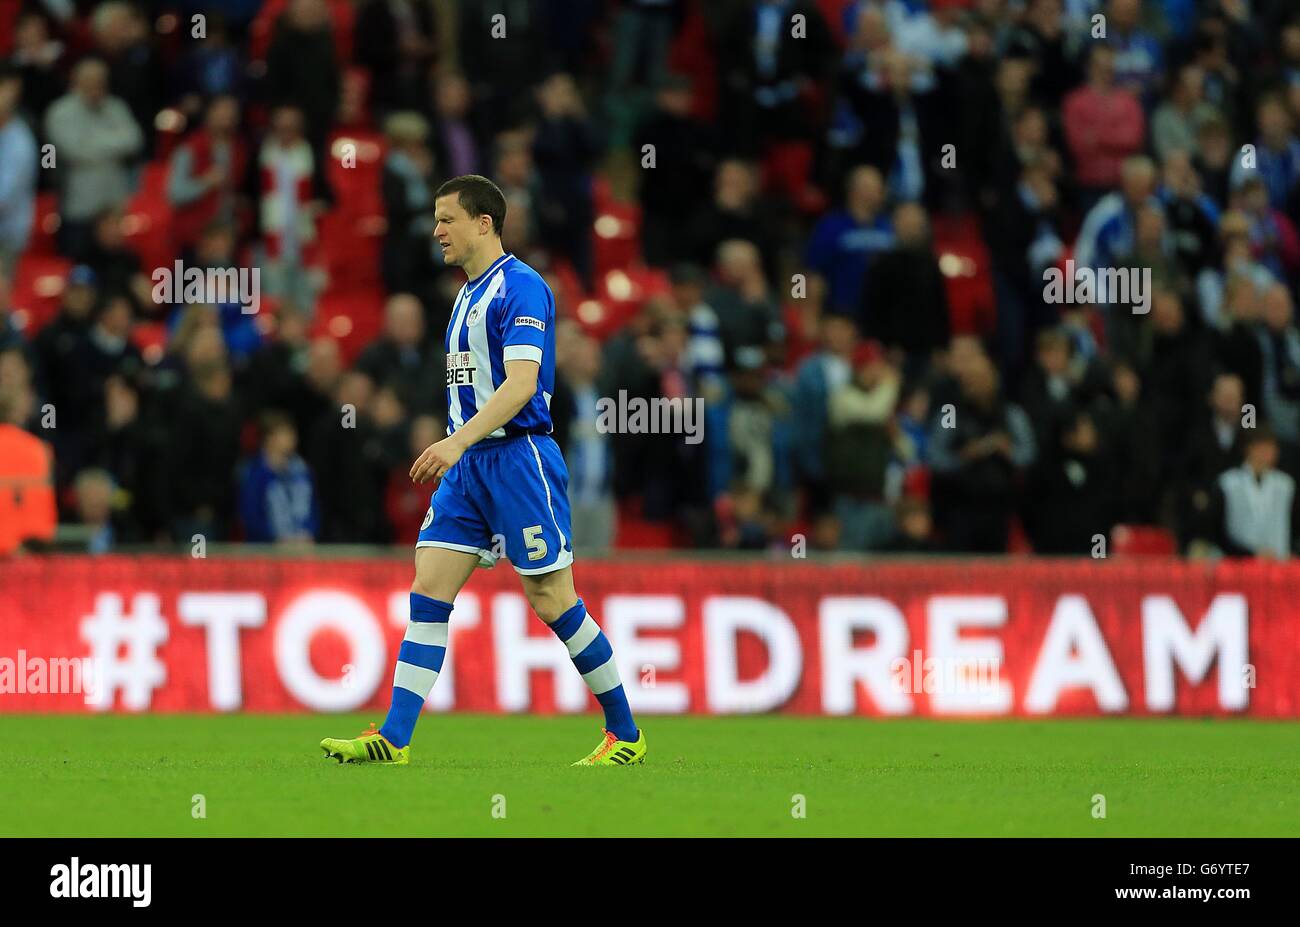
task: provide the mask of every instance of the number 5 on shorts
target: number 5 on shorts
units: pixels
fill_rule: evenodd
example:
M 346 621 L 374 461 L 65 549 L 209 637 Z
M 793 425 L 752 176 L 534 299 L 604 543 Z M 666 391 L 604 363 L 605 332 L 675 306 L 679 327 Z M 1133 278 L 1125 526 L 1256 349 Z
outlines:
M 523 539 L 528 551 L 528 560 L 533 561 L 545 558 L 548 550 L 545 539 L 540 536 L 543 529 L 541 525 L 536 525 L 522 530 Z

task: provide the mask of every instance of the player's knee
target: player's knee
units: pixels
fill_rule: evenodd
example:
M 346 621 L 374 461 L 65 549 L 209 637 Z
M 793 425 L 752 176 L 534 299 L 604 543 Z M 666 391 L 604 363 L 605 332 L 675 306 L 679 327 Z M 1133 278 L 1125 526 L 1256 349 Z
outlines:
M 530 605 L 539 618 L 548 624 L 554 622 L 572 606 L 574 602 L 566 602 L 558 590 L 554 588 L 542 587 L 528 590 L 527 595 Z

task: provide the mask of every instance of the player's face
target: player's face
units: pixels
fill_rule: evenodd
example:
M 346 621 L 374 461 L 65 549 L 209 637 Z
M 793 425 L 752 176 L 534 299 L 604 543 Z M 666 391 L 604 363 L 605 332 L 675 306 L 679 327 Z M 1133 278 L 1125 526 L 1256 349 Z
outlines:
M 443 259 L 446 264 L 456 266 L 463 266 L 471 257 L 481 236 L 479 234 L 479 222 L 470 217 L 466 211 L 460 204 L 458 194 L 453 194 L 436 199 L 435 216 L 437 222 L 433 234 L 442 250 Z

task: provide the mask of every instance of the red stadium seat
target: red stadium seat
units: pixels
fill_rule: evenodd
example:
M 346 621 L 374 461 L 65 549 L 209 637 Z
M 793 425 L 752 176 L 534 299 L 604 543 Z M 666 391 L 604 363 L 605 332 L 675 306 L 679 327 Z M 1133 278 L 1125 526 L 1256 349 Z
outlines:
M 126 243 L 136 254 L 145 268 L 169 267 L 178 255 L 177 247 L 170 233 L 171 228 L 172 208 L 166 197 L 167 163 L 155 161 L 144 166 L 138 191 L 129 199 L 124 211 L 123 233 Z
M 1177 543 L 1175 537 L 1163 527 L 1148 525 L 1116 525 L 1112 530 L 1110 555 L 1124 557 L 1169 557 L 1177 554 Z
M 315 319 L 312 329 L 312 335 L 328 335 L 338 340 L 344 363 L 351 364 L 359 352 L 380 333 L 382 328 L 384 295 L 377 287 L 346 289 L 331 288 L 318 300 Z
M 641 215 L 639 205 L 608 200 L 599 207 L 592 228 L 595 271 L 597 279 L 615 270 L 626 270 L 640 261 L 642 250 L 640 238 Z
M 53 256 L 57 254 L 56 236 L 61 222 L 58 210 L 58 197 L 54 191 L 41 191 L 36 195 L 33 225 L 26 253 L 38 255 Z
M 641 517 L 642 503 L 640 498 L 630 498 L 619 503 L 617 522 L 613 546 L 617 549 L 669 549 L 675 547 L 674 538 L 675 532 L 672 524 L 667 522 L 651 522 Z
M 23 3 L 6 3 L 0 5 L 0 55 L 7 56 L 11 54 L 13 50 L 15 29 L 18 17 L 23 12 Z
M 67 275 L 72 265 L 70 261 L 57 255 L 44 255 L 27 252 L 20 257 L 13 279 L 11 301 L 15 316 L 15 323 L 31 337 L 55 316 L 60 304 Z
M 824 211 L 827 205 L 826 197 L 810 183 L 810 179 L 814 154 L 811 144 L 804 142 L 786 142 L 771 146 L 762 165 L 762 183 L 765 190 L 787 199 L 799 210 L 807 215 L 817 215 Z

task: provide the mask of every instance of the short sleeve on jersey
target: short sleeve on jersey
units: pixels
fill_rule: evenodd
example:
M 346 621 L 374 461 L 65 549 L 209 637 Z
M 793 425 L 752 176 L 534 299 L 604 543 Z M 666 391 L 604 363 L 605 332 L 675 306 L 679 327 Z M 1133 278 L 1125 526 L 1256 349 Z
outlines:
M 548 327 L 554 322 L 554 306 L 548 290 L 540 280 L 531 276 L 509 282 L 503 303 L 502 331 L 503 361 L 528 360 L 541 364 L 546 343 Z

